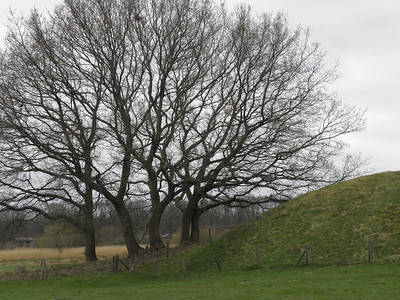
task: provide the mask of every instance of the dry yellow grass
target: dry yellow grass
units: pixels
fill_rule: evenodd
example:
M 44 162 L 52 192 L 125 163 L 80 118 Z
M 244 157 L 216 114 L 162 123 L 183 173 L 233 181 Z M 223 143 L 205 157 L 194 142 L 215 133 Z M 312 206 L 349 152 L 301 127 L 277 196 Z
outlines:
M 219 239 L 223 233 L 224 232 L 221 232 L 217 226 L 209 226 L 207 227 L 202 227 L 200 228 L 200 232 L 199 243 L 202 244 L 208 243 L 210 240 L 210 233 L 211 235 L 211 241 L 215 241 Z M 170 242 L 171 247 L 175 247 L 179 245 L 181 237 L 181 233 L 179 229 L 173 237 Z
M 59 260 L 84 261 L 84 247 L 78 247 L 76 248 L 67 248 L 60 251 L 56 249 L 52 248 L 22 248 L 2 250 L 0 252 L 0 261 L 25 260 L 35 260 L 46 259 Z M 127 255 L 126 246 L 100 246 L 96 248 L 97 255 L 99 259 L 106 259 L 111 257 L 115 255 Z

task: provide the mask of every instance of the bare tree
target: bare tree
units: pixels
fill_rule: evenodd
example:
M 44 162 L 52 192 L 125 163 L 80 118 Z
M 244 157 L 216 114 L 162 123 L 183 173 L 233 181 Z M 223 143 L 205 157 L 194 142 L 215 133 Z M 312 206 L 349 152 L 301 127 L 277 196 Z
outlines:
M 174 171 L 181 162 L 175 155 L 179 135 L 183 133 L 181 128 L 195 106 L 206 96 L 219 80 L 217 75 L 215 79 L 211 76 L 218 71 L 218 67 L 213 64 L 218 62 L 216 58 L 223 49 L 223 45 L 217 42 L 222 35 L 220 17 L 223 17 L 223 11 L 217 9 L 214 3 L 207 1 L 187 1 L 183 0 L 165 1 L 138 1 L 138 14 L 141 20 L 137 24 L 138 47 L 143 58 L 144 78 L 142 82 L 141 99 L 142 114 L 146 116 L 145 122 L 138 128 L 137 139 L 142 148 L 136 152 L 135 158 L 144 172 L 145 181 L 142 190 L 147 193 L 152 205 L 151 215 L 149 223 L 149 234 L 151 250 L 163 247 L 159 230 L 161 218 L 166 207 L 184 190 L 192 184 L 179 179 Z M 132 111 L 135 117 L 139 115 L 140 111 Z
M 90 183 L 91 187 L 113 204 L 120 221 L 125 241 L 130 256 L 139 251 L 140 247 L 134 235 L 133 224 L 125 203 L 129 200 L 131 188 L 133 184 L 131 175 L 136 173 L 133 157 L 136 150 L 135 139 L 136 131 L 142 120 L 130 114 L 132 107 L 139 104 L 137 95 L 143 79 L 141 63 L 141 58 L 136 48 L 137 38 L 134 32 L 136 16 L 136 7 L 133 1 L 74 1 L 65 1 L 65 5 L 55 12 L 54 19 L 58 25 L 56 29 L 59 36 L 66 44 L 62 50 L 64 56 L 73 56 L 74 60 L 70 63 L 75 65 L 79 73 L 88 81 L 88 89 L 94 99 L 98 99 L 102 103 L 97 116 L 98 126 L 102 133 L 101 141 L 94 166 L 95 172 Z
M 88 261 L 95 259 L 93 221 L 94 197 L 102 196 L 109 200 L 114 206 L 121 221 L 121 225 L 128 251 L 131 256 L 140 249 L 133 232 L 131 219 L 125 205 L 132 163 L 133 137 L 122 93 L 131 91 L 129 86 L 122 92 L 117 72 L 129 54 L 124 54 L 123 60 L 118 60 L 119 41 L 112 36 L 115 28 L 109 28 L 111 15 L 101 13 L 109 11 L 107 5 L 117 5 L 112 1 L 105 4 L 95 1 L 89 6 L 79 1 L 66 1 L 64 5 L 59 6 L 46 21 L 34 10 L 27 20 L 16 20 L 7 37 L 7 49 L 2 55 L 2 71 L 1 78 L 3 127 L 0 182 L 4 190 L 2 204 L 10 209 L 20 210 L 29 209 L 41 213 L 50 218 L 64 218 L 83 229 L 91 246 L 86 251 Z M 82 223 L 63 214 L 47 212 L 47 204 L 54 201 L 62 201 L 79 210 L 83 216 Z M 122 7 L 117 7 L 128 16 L 133 10 L 124 11 Z M 116 34 L 125 35 L 121 27 Z
M 223 71 L 219 73 L 219 79 L 211 91 L 194 106 L 177 131 L 178 151 L 174 154 L 180 161 L 181 168 L 174 170 L 177 177 L 192 185 L 181 194 L 177 206 L 184 206 L 181 242 L 196 241 L 198 237 L 198 221 L 202 212 L 219 205 L 240 206 L 287 200 L 294 192 L 342 180 L 356 174 L 363 162 L 353 156 L 346 156 L 342 169 L 336 168 L 334 163 L 346 145 L 338 138 L 346 134 L 362 130 L 364 125 L 363 112 L 345 105 L 328 91 L 328 84 L 335 79 L 335 70 L 324 69 L 324 55 L 319 49 L 319 44 L 309 42 L 309 33 L 299 28 L 291 30 L 282 14 L 275 16 L 263 15 L 255 19 L 247 7 L 240 7 L 224 24 L 224 51 L 218 54 Z M 201 208 L 202 199 L 208 199 L 205 204 Z
M 27 21 L 19 22 L 10 30 L 6 50 L 1 56 L 1 85 L 6 138 L 0 159 L 4 168 L 0 173 L 1 183 L 8 193 L 3 203 L 19 209 L 29 201 L 36 210 L 50 201 L 62 201 L 72 206 L 89 220 L 97 197 L 108 200 L 113 206 L 120 220 L 123 234 L 130 255 L 139 250 L 127 204 L 133 198 L 151 206 L 148 228 L 152 250 L 163 247 L 159 229 L 161 218 L 166 207 L 173 202 L 183 210 L 182 243 L 197 240 L 200 215 L 206 211 L 222 205 L 235 207 L 283 201 L 296 190 L 341 180 L 353 174 L 359 167 L 359 160 L 349 157 L 341 175 L 336 171 L 334 161 L 344 148 L 340 136 L 363 128 L 363 113 L 342 103 L 328 91 L 328 84 L 335 79 L 335 70 L 324 68 L 324 56 L 317 43 L 310 43 L 308 32 L 299 28 L 291 29 L 282 14 L 253 17 L 248 7 L 239 7 L 235 13 L 228 13 L 225 7 L 208 0 L 104 0 L 66 0 L 46 19 L 33 12 Z
M 360 130 L 364 127 L 363 112 L 345 105 L 328 92 L 328 84 L 336 78 L 335 69 L 324 69 L 324 55 L 317 44 L 309 42 L 309 33 L 299 28 L 291 29 L 282 13 L 276 16 L 264 15 L 254 19 L 248 7 L 239 7 L 235 13 L 229 14 L 224 7 L 208 1 L 153 1 L 137 2 L 140 19 L 136 28 L 144 69 L 143 89 L 139 97 L 143 100 L 141 113 L 147 117 L 137 130 L 137 139 L 142 147 L 135 155 L 146 180 L 143 190 L 148 193 L 152 204 L 152 213 L 149 225 L 150 240 L 153 249 L 163 246 L 158 232 L 161 215 L 168 204 L 173 201 L 183 210 L 182 242 L 190 240 L 190 227 L 195 241 L 198 236 L 198 221 L 202 213 L 219 205 L 240 206 L 286 201 L 295 190 L 310 188 L 342 180 L 355 174 L 363 162 L 349 155 L 340 173 L 333 163 L 344 148 L 339 136 Z M 133 116 L 141 115 L 136 111 Z
M 93 221 L 93 189 L 90 183 L 92 175 L 92 159 L 98 139 L 96 117 L 100 102 L 98 99 L 88 99 L 79 87 L 83 80 L 71 65 L 59 63 L 60 54 L 53 38 L 48 30 L 48 24 L 43 24 L 38 13 L 34 11 L 27 21 L 16 21 L 9 33 L 6 41 L 8 46 L 6 51 L 2 54 L 1 68 L 2 116 L 1 125 L 2 133 L 0 182 L 3 188 L 1 205 L 9 209 L 20 211 L 27 210 L 39 213 L 50 219 L 63 218 L 84 232 L 86 239 L 86 260 L 96 260 Z M 64 212 L 55 212 L 49 207 L 59 201 L 65 202 L 68 208 L 79 211 L 81 217 L 76 219 Z

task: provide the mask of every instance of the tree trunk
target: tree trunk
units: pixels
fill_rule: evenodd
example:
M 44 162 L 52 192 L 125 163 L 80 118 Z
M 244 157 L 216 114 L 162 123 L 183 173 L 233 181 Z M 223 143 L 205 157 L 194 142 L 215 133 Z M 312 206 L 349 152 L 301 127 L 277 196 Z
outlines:
M 193 217 L 195 206 L 194 202 L 189 201 L 188 205 L 187 205 L 183 214 L 182 221 L 181 236 L 180 245 L 183 246 L 191 243 L 190 234 L 191 236 L 191 222 Z
M 191 229 L 190 242 L 193 243 L 198 243 L 200 238 L 200 224 L 199 224 L 202 211 L 197 207 L 196 207 L 192 216 L 191 223 Z
M 85 203 L 84 214 L 85 214 L 83 223 L 83 227 L 82 229 L 84 234 L 85 240 L 85 258 L 87 262 L 97 261 L 96 251 L 95 232 L 93 220 L 93 202 L 91 196 L 91 191 L 90 193 L 90 197 L 88 197 L 88 191 L 87 193 Z
M 114 205 L 115 208 L 120 221 L 121 227 L 122 232 L 127 249 L 128 253 L 128 257 L 133 258 L 136 252 L 137 254 L 141 248 L 136 239 L 134 233 L 132 221 L 129 213 L 125 206 L 126 205 Z
M 153 208 L 150 219 L 148 224 L 149 234 L 150 250 L 153 251 L 164 248 L 165 246 L 161 238 L 160 231 L 160 226 L 162 214 L 165 208 L 165 205 L 160 204 L 157 206 L 153 207 Z
M 97 261 L 96 248 L 95 237 L 95 233 L 93 225 L 93 222 L 91 222 L 92 227 L 90 229 L 86 224 L 86 228 L 84 229 L 85 241 L 85 256 L 86 262 L 90 262 Z
M 94 212 L 93 195 L 93 190 L 90 185 L 90 183 L 86 183 L 85 194 L 85 205 L 83 211 L 84 212 L 83 231 L 85 239 L 85 258 L 87 262 L 97 261 L 96 250 L 96 245 L 94 224 L 93 217 Z M 90 179 L 91 175 L 91 161 L 89 156 L 86 160 L 90 162 L 85 165 L 85 177 Z M 86 181 L 89 182 L 89 180 Z

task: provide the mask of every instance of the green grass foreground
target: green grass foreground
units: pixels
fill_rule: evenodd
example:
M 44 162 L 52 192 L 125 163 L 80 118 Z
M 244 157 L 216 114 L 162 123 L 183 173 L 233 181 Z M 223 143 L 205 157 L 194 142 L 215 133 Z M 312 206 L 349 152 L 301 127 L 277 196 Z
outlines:
M 395 264 L 383 265 L 346 266 L 320 268 L 314 267 L 302 267 L 286 269 L 260 269 L 244 271 L 231 271 L 203 277 L 175 278 L 156 277 L 125 272 L 109 275 L 95 275 L 57 278 L 40 281 L 9 281 L 0 283 L 0 299 L 56 299 L 60 300 L 73 299 L 202 299 L 400 299 L 400 264 Z

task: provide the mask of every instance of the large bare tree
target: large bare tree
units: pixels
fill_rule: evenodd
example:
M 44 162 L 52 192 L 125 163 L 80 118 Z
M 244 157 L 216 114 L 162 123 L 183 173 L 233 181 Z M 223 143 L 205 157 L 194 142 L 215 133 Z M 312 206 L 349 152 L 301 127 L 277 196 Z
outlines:
M 133 136 L 128 109 L 124 93 L 134 93 L 137 83 L 134 79 L 135 73 L 120 68 L 134 58 L 129 51 L 133 47 L 120 49 L 120 43 L 127 33 L 113 20 L 111 5 L 126 17 L 117 21 L 129 27 L 133 12 L 131 4 L 126 10 L 112 0 L 106 3 L 94 1 L 89 6 L 80 1 L 65 1 L 46 20 L 35 11 L 25 20 L 15 19 L 6 40 L 7 47 L 2 56 L 2 72 L 1 77 L 3 128 L 1 159 L 1 183 L 5 191 L 2 204 L 11 209 L 32 209 L 51 218 L 66 216 L 47 212 L 46 205 L 51 201 L 62 201 L 77 208 L 84 217 L 83 225 L 75 220 L 69 220 L 90 233 L 91 249 L 89 259 L 95 259 L 93 224 L 94 194 L 108 199 L 114 206 L 121 221 L 121 225 L 129 255 L 133 255 L 140 248 L 134 236 L 131 218 L 125 204 L 128 195 L 130 174 L 132 169 Z M 120 79 L 120 71 L 128 77 Z M 129 84 L 122 89 L 125 81 Z
M 149 228 L 151 240 L 154 244 L 161 244 L 157 230 L 161 213 L 167 204 L 173 201 L 183 210 L 182 242 L 197 241 L 199 218 L 203 212 L 220 205 L 240 206 L 285 201 L 296 191 L 307 189 L 345 179 L 356 174 L 363 162 L 353 156 L 346 156 L 341 170 L 334 165 L 346 145 L 339 139 L 343 135 L 361 130 L 364 125 L 363 112 L 345 105 L 327 88 L 336 77 L 335 69 L 324 68 L 324 54 L 317 43 L 309 42 L 309 32 L 300 28 L 291 29 L 283 14 L 254 17 L 250 9 L 244 6 L 231 13 L 209 1 L 178 1 L 156 1 L 140 2 L 138 28 L 139 44 L 143 52 L 146 83 L 142 97 L 148 118 L 138 132 L 138 138 L 144 146 L 141 156 L 137 157 L 146 173 L 148 192 L 151 196 L 153 212 Z
M 244 206 L 284 200 L 296 190 L 341 180 L 355 173 L 360 163 L 351 157 L 340 174 L 334 164 L 345 145 L 339 138 L 345 134 L 361 130 L 363 126 L 363 113 L 345 105 L 329 92 L 329 83 L 335 79 L 335 70 L 324 67 L 324 54 L 316 43 L 310 43 L 308 32 L 299 28 L 291 28 L 282 14 L 254 16 L 249 8 L 242 6 L 230 14 L 223 5 L 206 0 L 86 0 L 66 0 L 45 19 L 33 12 L 28 20 L 20 21 L 10 29 L 5 52 L 1 56 L 1 87 L 8 138 L 3 144 L 1 182 L 10 195 L 3 203 L 20 208 L 29 201 L 35 207 L 41 207 L 49 200 L 70 203 L 90 219 L 96 196 L 111 202 L 119 216 L 127 247 L 131 255 L 139 249 L 126 203 L 134 198 L 151 204 L 151 214 L 148 226 L 151 248 L 156 249 L 163 246 L 159 230 L 161 217 L 166 207 L 173 202 L 183 210 L 182 243 L 198 240 L 198 220 L 204 211 L 221 205 Z M 25 195 L 20 200 L 15 194 Z
M 179 121 L 169 145 L 170 155 L 160 156 L 165 165 L 169 165 L 178 183 L 186 188 L 174 198 L 183 211 L 182 243 L 198 240 L 198 223 L 201 213 L 219 205 L 237 206 L 284 201 L 296 191 L 342 180 L 355 175 L 363 163 L 355 156 L 346 156 L 343 167 L 339 170 L 334 163 L 346 145 L 339 139 L 343 135 L 361 130 L 364 125 L 363 112 L 343 104 L 327 87 L 336 77 L 335 69 L 324 68 L 324 53 L 319 50 L 319 44 L 309 42 L 309 33 L 299 28 L 291 29 L 283 15 L 265 15 L 255 18 L 247 7 L 239 7 L 235 13 L 226 15 L 222 12 L 218 29 L 214 33 L 211 45 L 204 40 L 208 50 L 215 49 L 204 63 L 206 73 L 187 91 L 181 91 L 172 84 L 177 76 L 171 76 L 171 95 L 181 95 L 174 100 L 184 99 L 179 112 L 186 116 Z M 191 65 L 188 58 L 185 65 Z
M 61 58 L 60 50 L 62 46 L 51 33 L 49 24 L 43 23 L 37 12 L 32 12 L 30 18 L 22 22 L 15 19 L 6 41 L 8 46 L 6 51 L 2 54 L 1 74 L 2 114 L 1 172 L 0 181 L 3 188 L 1 204 L 9 209 L 18 210 L 30 210 L 41 214 L 50 219 L 65 219 L 85 233 L 86 241 L 86 260 L 96 260 L 93 221 L 93 210 L 94 204 L 91 180 L 93 173 L 92 161 L 98 141 L 97 117 L 100 100 L 90 96 L 80 87 L 88 83 L 71 61 L 71 56 Z M 79 212 L 80 217 L 74 219 L 68 212 L 52 211 L 52 204 L 61 201 L 69 208 Z
M 324 53 L 319 50 L 319 44 L 310 42 L 308 32 L 299 28 L 291 29 L 283 15 L 264 15 L 254 18 L 249 8 L 242 6 L 227 20 L 224 34 L 225 49 L 218 56 L 225 67 L 217 84 L 207 96 L 199 101 L 178 131 L 183 133 L 179 138 L 179 156 L 183 167 L 175 173 L 181 179 L 194 184 L 183 193 L 179 205 L 184 204 L 181 243 L 198 240 L 198 225 L 200 215 L 205 211 L 219 205 L 237 206 L 284 201 L 297 191 L 339 181 L 355 175 L 363 163 L 357 156 L 345 156 L 343 167 L 339 168 L 334 165 L 346 145 L 339 138 L 345 134 L 362 130 L 364 125 L 363 112 L 342 103 L 328 89 L 328 84 L 336 78 L 335 69 L 326 69 L 324 65 Z
M 143 58 L 144 78 L 140 97 L 142 110 L 146 117 L 142 126 L 138 128 L 137 140 L 142 147 L 136 154 L 136 159 L 144 172 L 146 180 L 143 190 L 147 191 L 152 207 L 149 229 L 150 245 L 153 250 L 163 246 L 159 230 L 160 222 L 164 209 L 192 184 L 178 177 L 176 171 L 182 167 L 179 150 L 179 137 L 192 128 L 182 128 L 186 118 L 190 118 L 197 105 L 202 102 L 203 97 L 213 97 L 210 93 L 218 84 L 223 67 L 215 65 L 219 63 L 218 56 L 224 49 L 224 44 L 217 41 L 223 38 L 223 24 L 224 12 L 213 3 L 208 1 L 137 1 L 139 19 L 136 29 L 138 40 L 138 47 Z M 139 114 L 134 112 L 135 117 Z

